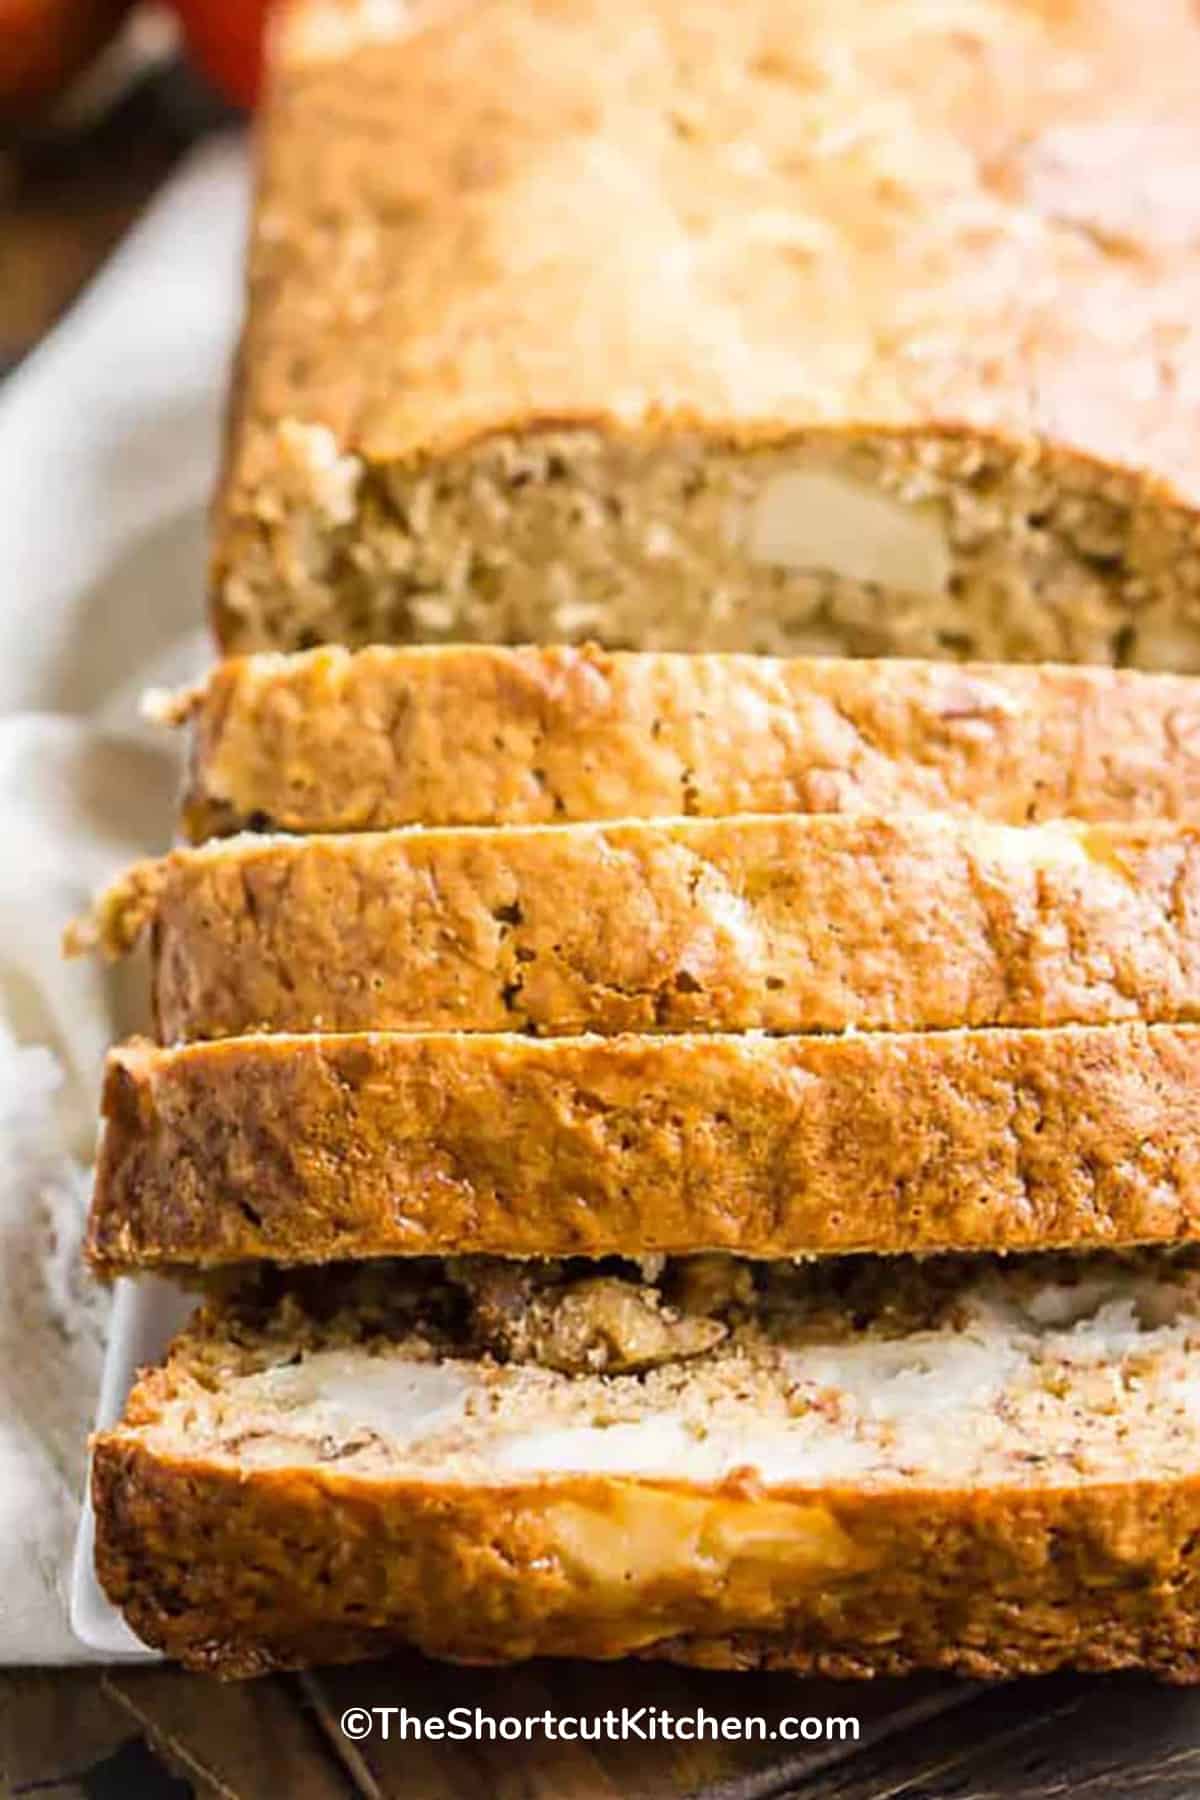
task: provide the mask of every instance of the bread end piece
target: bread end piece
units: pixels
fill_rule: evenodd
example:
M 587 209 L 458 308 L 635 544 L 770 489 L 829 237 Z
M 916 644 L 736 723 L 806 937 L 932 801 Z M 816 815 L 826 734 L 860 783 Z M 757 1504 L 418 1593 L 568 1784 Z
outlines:
M 920 57 L 909 30 L 862 3 L 835 9 L 757 0 L 695 14 L 666 0 L 636 7 L 578 0 L 554 8 L 470 7 L 399 12 L 379 35 L 328 32 L 329 6 L 300 6 L 298 27 L 279 36 L 265 118 L 246 325 L 215 532 L 212 584 L 217 633 L 228 649 L 303 648 L 319 642 L 582 640 L 630 647 L 1107 661 L 1198 669 L 1195 426 L 1186 401 L 1196 380 L 1194 154 L 1200 27 L 1177 6 L 1150 37 L 1133 2 L 1067 12 L 992 0 L 970 34 L 919 14 Z M 847 118 L 883 121 L 847 141 Z

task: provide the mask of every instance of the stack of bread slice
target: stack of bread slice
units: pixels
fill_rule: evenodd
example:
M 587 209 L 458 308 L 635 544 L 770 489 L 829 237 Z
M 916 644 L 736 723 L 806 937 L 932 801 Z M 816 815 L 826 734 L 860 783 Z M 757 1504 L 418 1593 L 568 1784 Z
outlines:
M 113 1051 L 89 1242 L 102 1273 L 158 1270 L 204 1287 L 195 1320 L 94 1446 L 98 1572 L 146 1642 L 225 1675 L 375 1653 L 400 1642 L 461 1659 L 650 1653 L 698 1662 L 868 1675 L 928 1666 L 991 1673 L 1140 1664 L 1176 1680 L 1200 1678 L 1200 1254 L 1200 904 L 1200 686 L 1184 678 L 1083 669 L 449 647 L 327 650 L 233 661 L 162 710 L 193 727 L 184 847 L 128 873 L 75 935 L 117 954 L 150 936 L 157 1038 Z

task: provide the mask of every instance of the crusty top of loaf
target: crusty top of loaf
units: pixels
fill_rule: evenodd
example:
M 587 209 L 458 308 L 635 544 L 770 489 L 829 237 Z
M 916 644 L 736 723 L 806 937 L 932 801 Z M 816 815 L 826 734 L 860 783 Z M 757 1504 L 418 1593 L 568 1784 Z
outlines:
M 106 1118 L 90 1215 L 89 1255 L 100 1272 L 276 1260 L 294 1264 L 380 1256 L 481 1253 L 509 1258 L 728 1250 L 765 1260 L 866 1251 L 1011 1250 L 1200 1240 L 1200 1026 L 1110 1026 L 794 1036 L 709 1033 L 544 1039 L 521 1034 L 409 1033 L 262 1034 L 163 1050 L 135 1040 L 110 1052 L 102 1105 Z
M 1012 824 L 1064 816 L 1090 821 L 1200 817 L 1200 683 L 1185 677 L 1086 667 L 1001 665 L 606 652 L 596 646 L 376 646 L 353 653 L 331 646 L 290 657 L 260 656 L 225 661 L 197 688 L 149 703 L 158 718 L 194 726 L 182 824 L 193 841 L 246 826 L 299 832 L 662 816 L 962 809 Z
M 430 1030 L 549 1033 L 931 1030 L 972 1026 L 1200 1020 L 1200 829 L 1158 823 L 1105 827 L 1062 822 L 1016 827 L 932 813 L 894 819 L 836 815 L 620 822 L 221 840 L 133 866 L 67 935 L 68 948 L 126 954 L 145 932 L 153 943 L 155 1024 L 166 1043 L 260 1031 Z
M 250 490 L 279 464 L 278 423 L 328 428 L 331 484 L 340 448 L 380 461 L 446 451 L 484 433 L 537 422 L 588 422 L 649 432 L 679 422 L 750 440 L 804 427 L 950 428 L 1054 445 L 1145 473 L 1194 503 L 1200 496 L 1191 405 L 1200 377 L 1200 15 L 1184 0 L 892 0 L 526 0 L 413 8 L 298 0 L 278 35 L 263 141 L 232 488 Z

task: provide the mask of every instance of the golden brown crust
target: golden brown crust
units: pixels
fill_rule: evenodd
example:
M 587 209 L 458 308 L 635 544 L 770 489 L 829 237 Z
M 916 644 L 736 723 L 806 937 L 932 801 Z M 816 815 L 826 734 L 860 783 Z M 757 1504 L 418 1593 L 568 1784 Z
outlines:
M 633 547 L 627 519 L 607 512 L 620 473 L 580 480 L 577 528 L 527 557 L 520 520 L 545 515 L 542 492 L 515 493 L 515 528 L 424 557 L 423 511 L 444 506 L 481 443 L 517 463 L 531 433 L 577 430 L 640 456 L 666 443 L 697 465 L 745 447 L 806 451 L 893 440 L 913 486 L 924 462 L 957 463 L 946 484 L 987 515 L 995 464 L 1023 490 L 1030 471 L 1051 498 L 1015 504 L 1006 574 L 1039 617 L 1030 642 L 1005 623 L 1010 593 L 974 588 L 964 627 L 1034 658 L 1057 642 L 1119 657 L 1149 595 L 1149 630 L 1132 659 L 1160 666 L 1158 601 L 1195 593 L 1197 289 L 1194 98 L 1200 66 L 1200 28 L 1188 0 L 1160 0 L 1151 34 L 1137 0 L 1068 8 L 979 0 L 944 22 L 921 8 L 842 0 L 613 6 L 597 0 L 461 7 L 415 33 L 406 7 L 392 36 L 330 47 L 328 0 L 307 0 L 280 41 L 265 124 L 236 436 L 217 516 L 214 568 L 217 626 L 227 645 L 305 644 L 321 637 L 441 636 L 478 610 L 478 637 L 520 638 L 522 600 L 504 565 L 505 540 L 544 611 L 565 584 L 572 605 L 603 606 L 614 572 L 671 584 L 689 560 L 653 533 Z M 839 621 L 842 642 L 912 644 L 904 621 L 857 588 Z M 693 569 L 710 622 L 726 603 L 732 644 L 751 646 L 707 540 Z M 809 617 L 775 568 L 748 574 L 747 611 Z M 1072 621 L 1067 581 L 1040 607 L 1047 541 L 1089 588 Z M 1095 498 L 1116 522 L 1117 548 L 1064 516 Z M 933 648 L 954 606 L 914 637 Z
M 902 819 L 812 817 L 465 830 L 240 841 L 138 865 L 98 902 L 91 927 L 74 935 L 121 955 L 148 929 L 153 939 L 155 1017 L 164 1043 L 266 1031 L 448 1030 L 573 1035 L 583 1032 L 910 1030 L 1200 1019 L 1200 832 L 1171 825 L 1004 827 L 935 815 Z
M 410 8 L 397 9 L 394 29 L 318 45 L 306 14 L 329 15 L 328 0 L 292 0 L 293 27 L 277 40 L 250 270 L 248 398 L 254 418 L 309 420 L 373 460 L 425 456 L 528 421 L 627 424 L 674 412 L 749 440 L 782 424 L 979 425 L 1026 443 L 1045 437 L 1123 467 L 1143 438 L 1161 476 L 1198 497 L 1190 419 L 1169 390 L 1195 352 L 1191 244 L 1197 204 L 1183 157 L 1200 59 L 1200 33 L 1187 0 L 1161 0 L 1152 35 L 1135 0 L 1077 9 L 980 0 L 948 23 L 865 0 L 753 0 L 734 11 L 715 0 L 682 11 L 669 0 L 636 9 L 583 0 L 426 8 L 426 29 L 413 32 Z M 1163 363 L 1149 392 L 1133 378 L 1157 324 Z M 1097 306 L 1124 314 L 1125 332 L 1101 334 Z M 663 251 L 688 245 L 695 255 L 664 277 Z M 920 357 L 902 351 L 917 328 L 926 334 Z
M 1144 1667 L 1175 1681 L 1200 1679 L 1200 1482 L 1146 1480 L 1073 1489 L 890 1490 L 700 1490 L 644 1481 L 578 1477 L 503 1487 L 354 1479 L 326 1469 L 256 1469 L 154 1449 L 126 1426 L 96 1440 L 93 1470 L 98 1577 L 145 1641 L 196 1668 L 231 1677 L 382 1653 L 404 1642 L 458 1661 L 505 1661 L 544 1653 L 606 1658 L 632 1651 L 723 1667 L 778 1667 L 842 1678 L 941 1668 L 985 1678 L 1058 1669 Z M 617 1581 L 633 1514 L 672 1530 L 669 1555 Z
M 183 825 L 192 841 L 248 827 L 306 832 L 378 829 L 406 825 L 493 825 L 676 815 L 965 809 L 1012 824 L 1058 817 L 1105 820 L 1200 817 L 1200 688 L 1187 678 L 1091 668 L 986 666 L 959 669 L 944 664 L 606 653 L 594 647 L 531 649 L 458 646 L 437 649 L 318 650 L 294 657 L 231 659 L 173 707 L 175 721 L 192 720 L 192 749 Z
M 90 1253 L 98 1268 L 463 1252 L 518 1255 L 689 1252 L 716 1247 L 763 1257 L 861 1250 L 1009 1249 L 1185 1240 L 1200 1230 L 1200 1031 L 1190 1026 L 1119 1027 L 803 1037 L 636 1037 L 539 1040 L 521 1036 L 375 1035 L 246 1038 L 168 1051 L 134 1043 L 112 1052 L 103 1100 L 106 1122 L 90 1223 Z

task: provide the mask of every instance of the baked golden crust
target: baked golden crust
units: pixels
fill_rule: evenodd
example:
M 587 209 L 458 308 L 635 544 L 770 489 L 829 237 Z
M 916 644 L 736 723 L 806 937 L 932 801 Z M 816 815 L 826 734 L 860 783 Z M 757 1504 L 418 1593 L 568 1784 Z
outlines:
M 89 1254 L 100 1271 L 171 1264 L 212 1265 L 263 1258 L 299 1263 L 380 1255 L 481 1253 L 505 1256 L 731 1250 L 758 1257 L 851 1252 L 1041 1248 L 1186 1240 L 1200 1229 L 1200 1030 L 1187 1026 L 1125 1026 L 820 1037 L 694 1036 L 555 1039 L 437 1034 L 242 1038 L 166 1051 L 134 1042 L 111 1053 L 104 1095 L 105 1127 L 90 1221 Z
M 1014 0 L 966 0 L 952 15 L 864 0 L 751 0 L 616 6 L 583 0 L 441 8 L 416 31 L 407 7 L 391 32 L 354 24 L 335 0 L 300 0 L 277 40 L 249 265 L 249 307 L 228 469 L 217 513 L 213 579 L 218 630 L 228 646 L 302 645 L 323 639 L 605 637 L 607 642 L 697 648 L 769 648 L 771 633 L 832 647 L 1113 660 L 1199 666 L 1193 394 L 1199 354 L 1196 165 L 1200 27 L 1188 0 L 1159 0 L 1151 33 L 1138 0 L 1062 8 Z M 812 462 L 894 499 L 906 517 L 898 536 L 927 574 L 842 568 L 837 557 L 725 556 L 722 520 L 700 520 L 696 480 L 727 498 Z M 949 514 L 947 548 L 925 543 L 925 524 Z
M 915 4 L 881 13 L 871 0 L 753 0 L 733 13 L 715 0 L 682 11 L 666 0 L 633 11 L 583 0 L 426 9 L 425 30 L 398 10 L 394 29 L 318 44 L 311 19 L 338 10 L 323 0 L 294 0 L 276 48 L 251 267 L 248 393 L 252 415 L 317 422 L 373 460 L 420 457 L 529 420 L 629 423 L 677 410 L 724 433 L 809 423 L 904 426 L 975 421 L 1025 442 L 1044 436 L 1121 467 L 1146 427 L 1163 477 L 1200 499 L 1189 421 L 1170 406 L 1168 372 L 1186 369 L 1194 336 L 1158 347 L 1165 364 L 1149 392 L 1133 380 L 1153 325 L 1195 325 L 1185 312 L 1197 202 L 1183 158 L 1200 60 L 1200 37 L 1190 5 L 1161 0 L 1152 34 L 1133 0 L 1085 8 L 971 0 L 948 21 Z M 665 280 L 659 259 L 670 244 L 705 251 Z M 1124 312 L 1124 332 L 1100 345 L 1098 309 Z M 953 324 L 953 336 L 904 355 L 911 334 Z M 556 207 L 567 195 L 578 229 Z
M 324 649 L 290 657 L 231 659 L 167 707 L 167 717 L 192 723 L 192 745 L 183 827 L 193 842 L 248 827 L 304 832 L 365 830 L 407 825 L 490 825 L 661 816 L 965 809 L 1013 825 L 1061 816 L 1093 821 L 1200 817 L 1200 690 L 1189 678 L 1090 668 L 1000 666 L 955 668 L 945 664 L 606 653 L 598 649 L 455 646 L 423 649 Z
M 636 1651 L 721 1667 L 774 1667 L 837 1677 L 887 1675 L 934 1667 L 986 1678 L 1058 1669 L 1144 1667 L 1176 1682 L 1200 1679 L 1200 1481 L 1143 1481 L 1065 1489 L 771 1491 L 769 1498 L 735 1482 L 713 1491 L 597 1476 L 486 1486 L 353 1479 L 330 1469 L 256 1468 L 162 1450 L 140 1441 L 136 1420 L 95 1440 L 93 1478 L 99 1581 L 145 1641 L 194 1667 L 229 1677 L 380 1654 L 403 1643 L 461 1661 L 489 1662 L 549 1653 L 606 1658 Z M 618 1583 L 613 1573 L 632 1516 L 670 1535 L 671 1555 Z M 606 1580 L 597 1580 L 596 1549 L 608 1545 Z
M 266 1031 L 448 1030 L 572 1035 L 587 1032 L 910 1030 L 1200 1019 L 1200 831 L 1173 825 L 1007 827 L 929 814 L 891 821 L 870 817 L 750 818 L 235 840 L 137 865 L 103 897 L 71 942 L 121 955 L 147 930 L 153 939 L 155 1018 L 164 1043 Z

